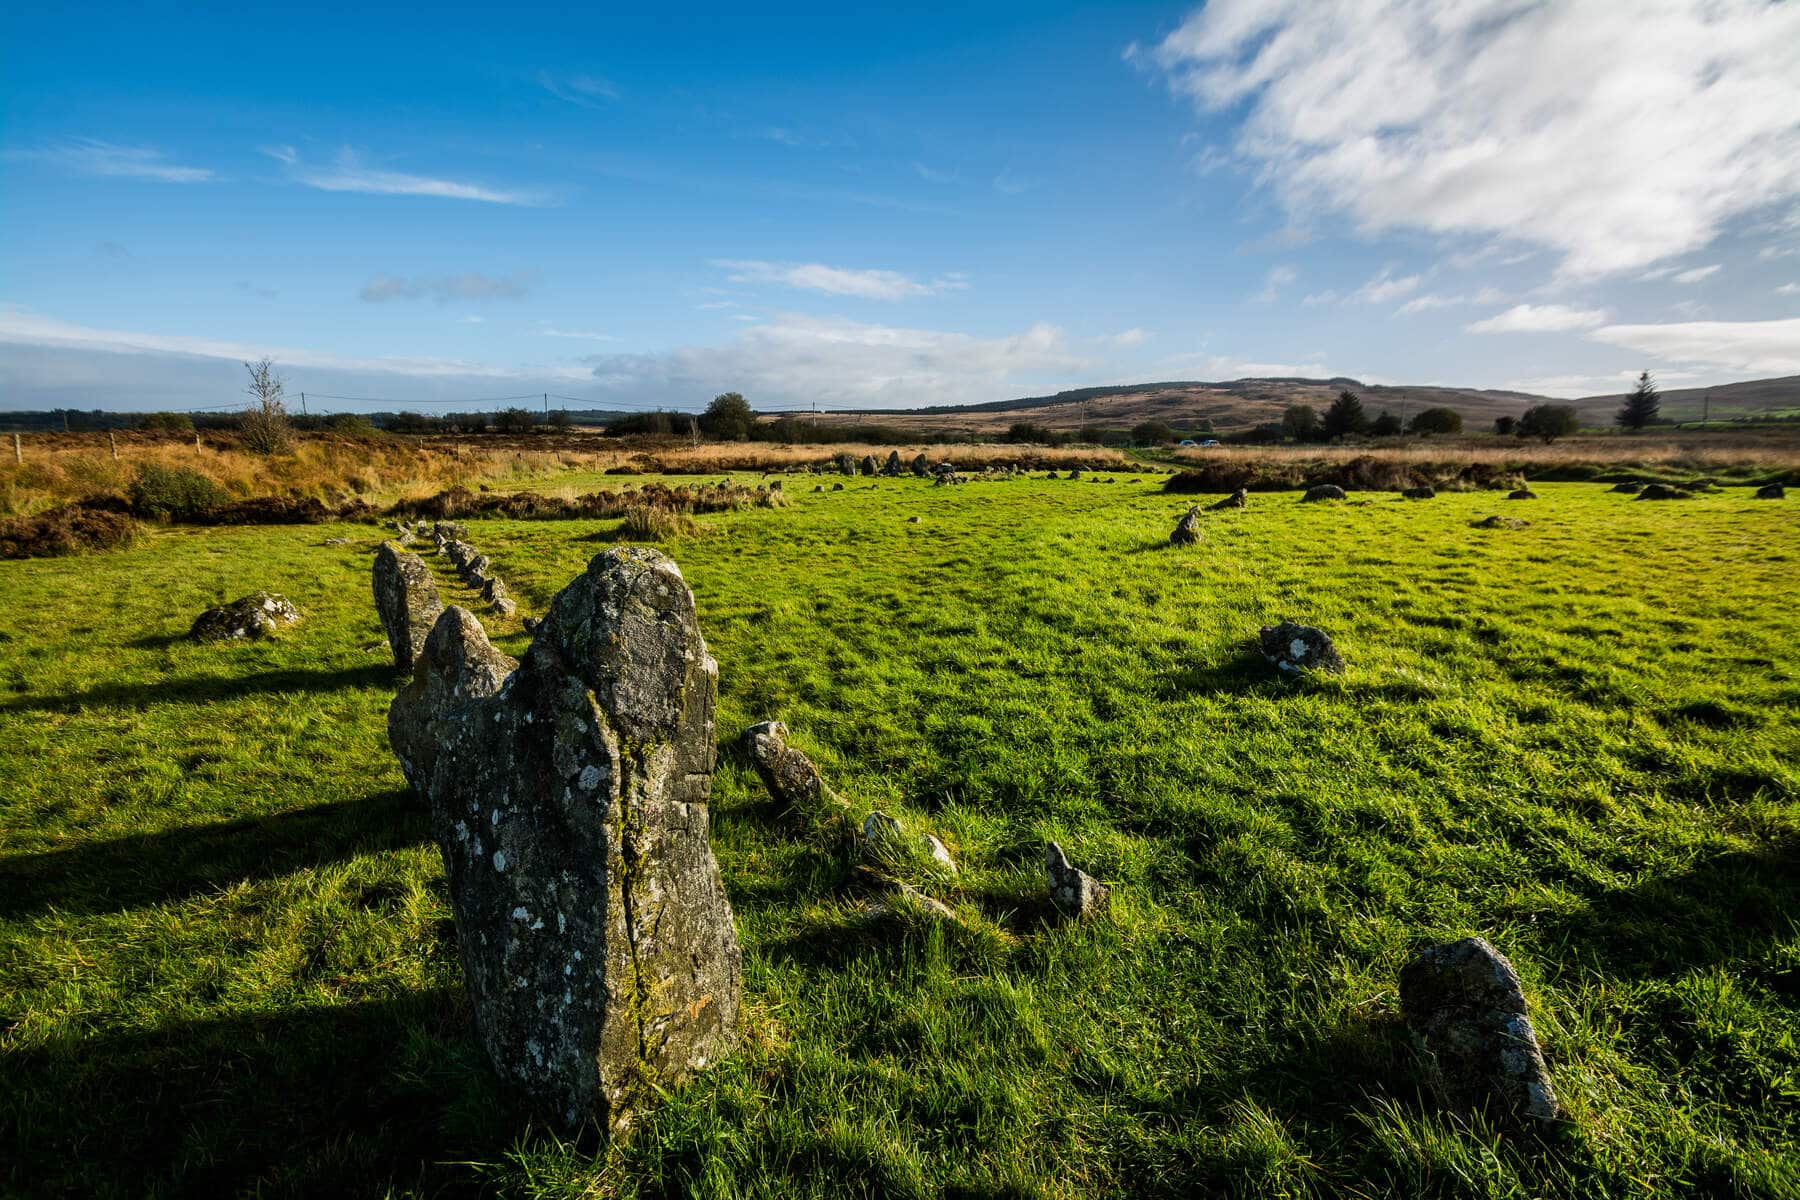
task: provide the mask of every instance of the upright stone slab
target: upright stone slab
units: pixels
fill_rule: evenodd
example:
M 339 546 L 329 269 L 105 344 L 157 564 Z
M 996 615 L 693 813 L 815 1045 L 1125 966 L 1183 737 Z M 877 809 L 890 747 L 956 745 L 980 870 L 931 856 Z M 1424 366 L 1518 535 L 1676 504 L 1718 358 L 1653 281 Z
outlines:
M 839 806 L 843 803 L 824 782 L 816 766 L 805 753 L 787 744 L 788 730 L 781 721 L 764 721 L 746 728 L 741 736 L 744 749 L 760 779 L 774 800 L 788 808 L 803 812 L 810 812 L 825 806 Z
M 649 1085 L 673 1085 L 735 1047 L 742 957 L 708 836 L 717 671 L 697 625 L 693 598 L 674 562 L 650 547 L 626 547 L 603 553 L 554 599 L 518 667 L 491 647 L 474 616 L 457 607 L 446 610 L 428 640 L 418 674 L 390 710 L 390 740 L 410 781 L 429 801 L 434 834 L 442 851 L 476 1031 L 498 1074 L 541 1110 L 570 1126 L 591 1118 L 608 1127 L 620 1127 Z
M 1173 545 L 1189 545 L 1199 541 L 1198 524 L 1201 509 L 1197 506 L 1191 506 L 1186 514 L 1181 518 L 1169 536 L 1169 543 Z
M 443 610 L 434 579 L 429 569 L 419 556 L 399 551 L 390 543 L 384 543 L 376 553 L 372 570 L 372 582 L 375 605 L 390 645 L 396 667 L 409 671 L 422 654 L 427 637 Z
M 1471 937 L 1425 948 L 1400 973 L 1400 998 L 1403 1015 L 1430 1055 L 1433 1080 L 1450 1106 L 1461 1111 L 1485 1109 L 1502 1123 L 1553 1122 L 1558 1106 L 1516 972 L 1506 957 L 1483 939 Z

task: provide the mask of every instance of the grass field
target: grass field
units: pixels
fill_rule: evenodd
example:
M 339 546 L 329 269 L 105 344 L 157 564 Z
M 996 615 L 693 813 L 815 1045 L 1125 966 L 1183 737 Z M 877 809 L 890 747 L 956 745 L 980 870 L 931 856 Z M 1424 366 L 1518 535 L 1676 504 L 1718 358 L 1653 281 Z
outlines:
M 1417 504 L 1374 493 L 1335 505 L 1257 494 L 1246 511 L 1208 514 L 1197 547 L 1163 545 L 1185 502 L 1142 485 L 1015 480 L 937 489 L 906 479 L 817 495 L 794 484 L 792 508 L 698 517 L 702 533 L 672 541 L 720 668 L 720 734 L 780 716 L 843 796 L 942 835 L 960 861 L 956 925 L 865 922 L 846 862 L 770 803 L 733 747 L 722 749 L 713 838 L 745 948 L 747 1047 L 647 1113 L 629 1142 L 565 1141 L 507 1116 L 470 1034 L 438 856 L 386 742 L 384 713 L 397 684 L 369 595 L 370 526 L 157 530 L 128 552 L 0 564 L 0 1168 L 6 1190 L 24 1195 L 1165 1196 L 1800 1196 L 1800 511 L 1735 489 L 1678 503 L 1641 503 L 1590 484 L 1543 484 L 1536 503 L 1465 492 Z M 1397 1016 L 1396 975 L 1418 944 L 1472 933 L 1488 936 L 1521 970 L 1567 1121 L 1542 1142 L 1457 1124 L 1429 1102 Z M 485 522 L 470 530 L 530 614 L 603 548 L 616 522 Z M 200 608 L 262 588 L 289 595 L 307 619 L 265 644 L 200 647 L 181 637 Z M 1350 661 L 1342 677 L 1281 681 L 1249 650 L 1257 626 L 1286 616 L 1325 627 Z M 1115 890 L 1111 916 L 1084 926 L 1040 922 L 1043 843 L 1052 837 Z M 1524 529 L 1471 529 L 1491 512 L 1528 519 Z M 509 653 L 525 646 L 516 622 L 490 626 Z

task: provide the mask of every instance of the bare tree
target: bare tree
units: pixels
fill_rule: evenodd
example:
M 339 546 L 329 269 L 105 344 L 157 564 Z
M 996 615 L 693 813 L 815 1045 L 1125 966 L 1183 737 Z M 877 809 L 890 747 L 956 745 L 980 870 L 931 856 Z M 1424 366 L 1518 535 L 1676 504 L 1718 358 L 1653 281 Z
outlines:
M 285 386 L 271 359 L 265 358 L 244 364 L 250 376 L 246 391 L 254 400 L 242 415 L 239 426 L 243 444 L 253 452 L 268 455 L 284 452 L 291 447 L 293 437 L 284 402 Z

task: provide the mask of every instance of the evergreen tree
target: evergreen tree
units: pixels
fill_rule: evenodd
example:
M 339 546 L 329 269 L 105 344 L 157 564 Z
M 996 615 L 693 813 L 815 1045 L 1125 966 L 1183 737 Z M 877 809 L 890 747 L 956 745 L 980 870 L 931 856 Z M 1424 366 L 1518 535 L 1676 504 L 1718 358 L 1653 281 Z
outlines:
M 1657 421 L 1660 408 L 1660 396 L 1652 382 L 1648 372 L 1644 371 L 1640 375 L 1636 388 L 1626 399 L 1616 417 L 1616 422 L 1620 427 L 1639 430 Z
M 1332 403 L 1323 418 L 1324 433 L 1328 439 L 1336 439 L 1351 434 L 1358 434 L 1368 432 L 1370 421 L 1364 410 L 1360 400 L 1352 391 L 1344 390 Z

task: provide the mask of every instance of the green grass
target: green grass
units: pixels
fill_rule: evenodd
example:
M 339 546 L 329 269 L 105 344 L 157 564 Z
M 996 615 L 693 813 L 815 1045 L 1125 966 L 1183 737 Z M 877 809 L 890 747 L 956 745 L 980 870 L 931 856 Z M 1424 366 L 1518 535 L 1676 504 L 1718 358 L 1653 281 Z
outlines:
M 1290 493 L 1206 517 L 1200 546 L 1162 545 L 1187 500 L 1135 486 L 1026 480 L 935 489 L 907 480 L 819 495 L 793 481 L 793 508 L 699 518 L 700 533 L 668 543 L 694 590 L 721 679 L 721 735 L 778 716 L 858 812 L 878 806 L 944 838 L 959 859 L 958 924 L 865 923 L 842 855 L 773 805 L 730 745 L 715 783 L 714 841 L 745 947 L 747 1047 L 647 1113 L 629 1142 L 566 1141 L 510 1118 L 471 1039 L 437 853 L 385 741 L 384 711 L 396 685 L 369 595 L 369 527 L 165 530 L 121 553 L 0 565 L 0 1180 L 24 1195 L 410 1194 L 808 1196 L 1800 1196 L 1800 613 L 1800 520 L 1792 503 L 1754 502 L 1740 489 L 1676 504 L 1639 503 L 1595 485 L 1539 485 L 1535 504 L 1482 493 L 1302 506 Z M 1568 1122 L 1542 1142 L 1455 1123 L 1429 1103 L 1397 1016 L 1396 975 L 1418 943 L 1472 933 L 1490 937 L 1520 968 Z M 525 613 L 537 612 L 612 536 L 613 522 L 470 522 Z M 266 645 L 197 647 L 180 638 L 201 607 L 262 588 L 287 594 L 307 619 Z M 1287 617 L 1326 627 L 1350 663 L 1342 677 L 1278 681 L 1249 648 L 1258 625 Z M 1114 886 L 1111 917 L 1087 926 L 1039 921 L 1044 841 Z M 1494 512 L 1531 521 L 1519 531 L 1469 528 Z M 525 635 L 489 623 L 515 655 Z

